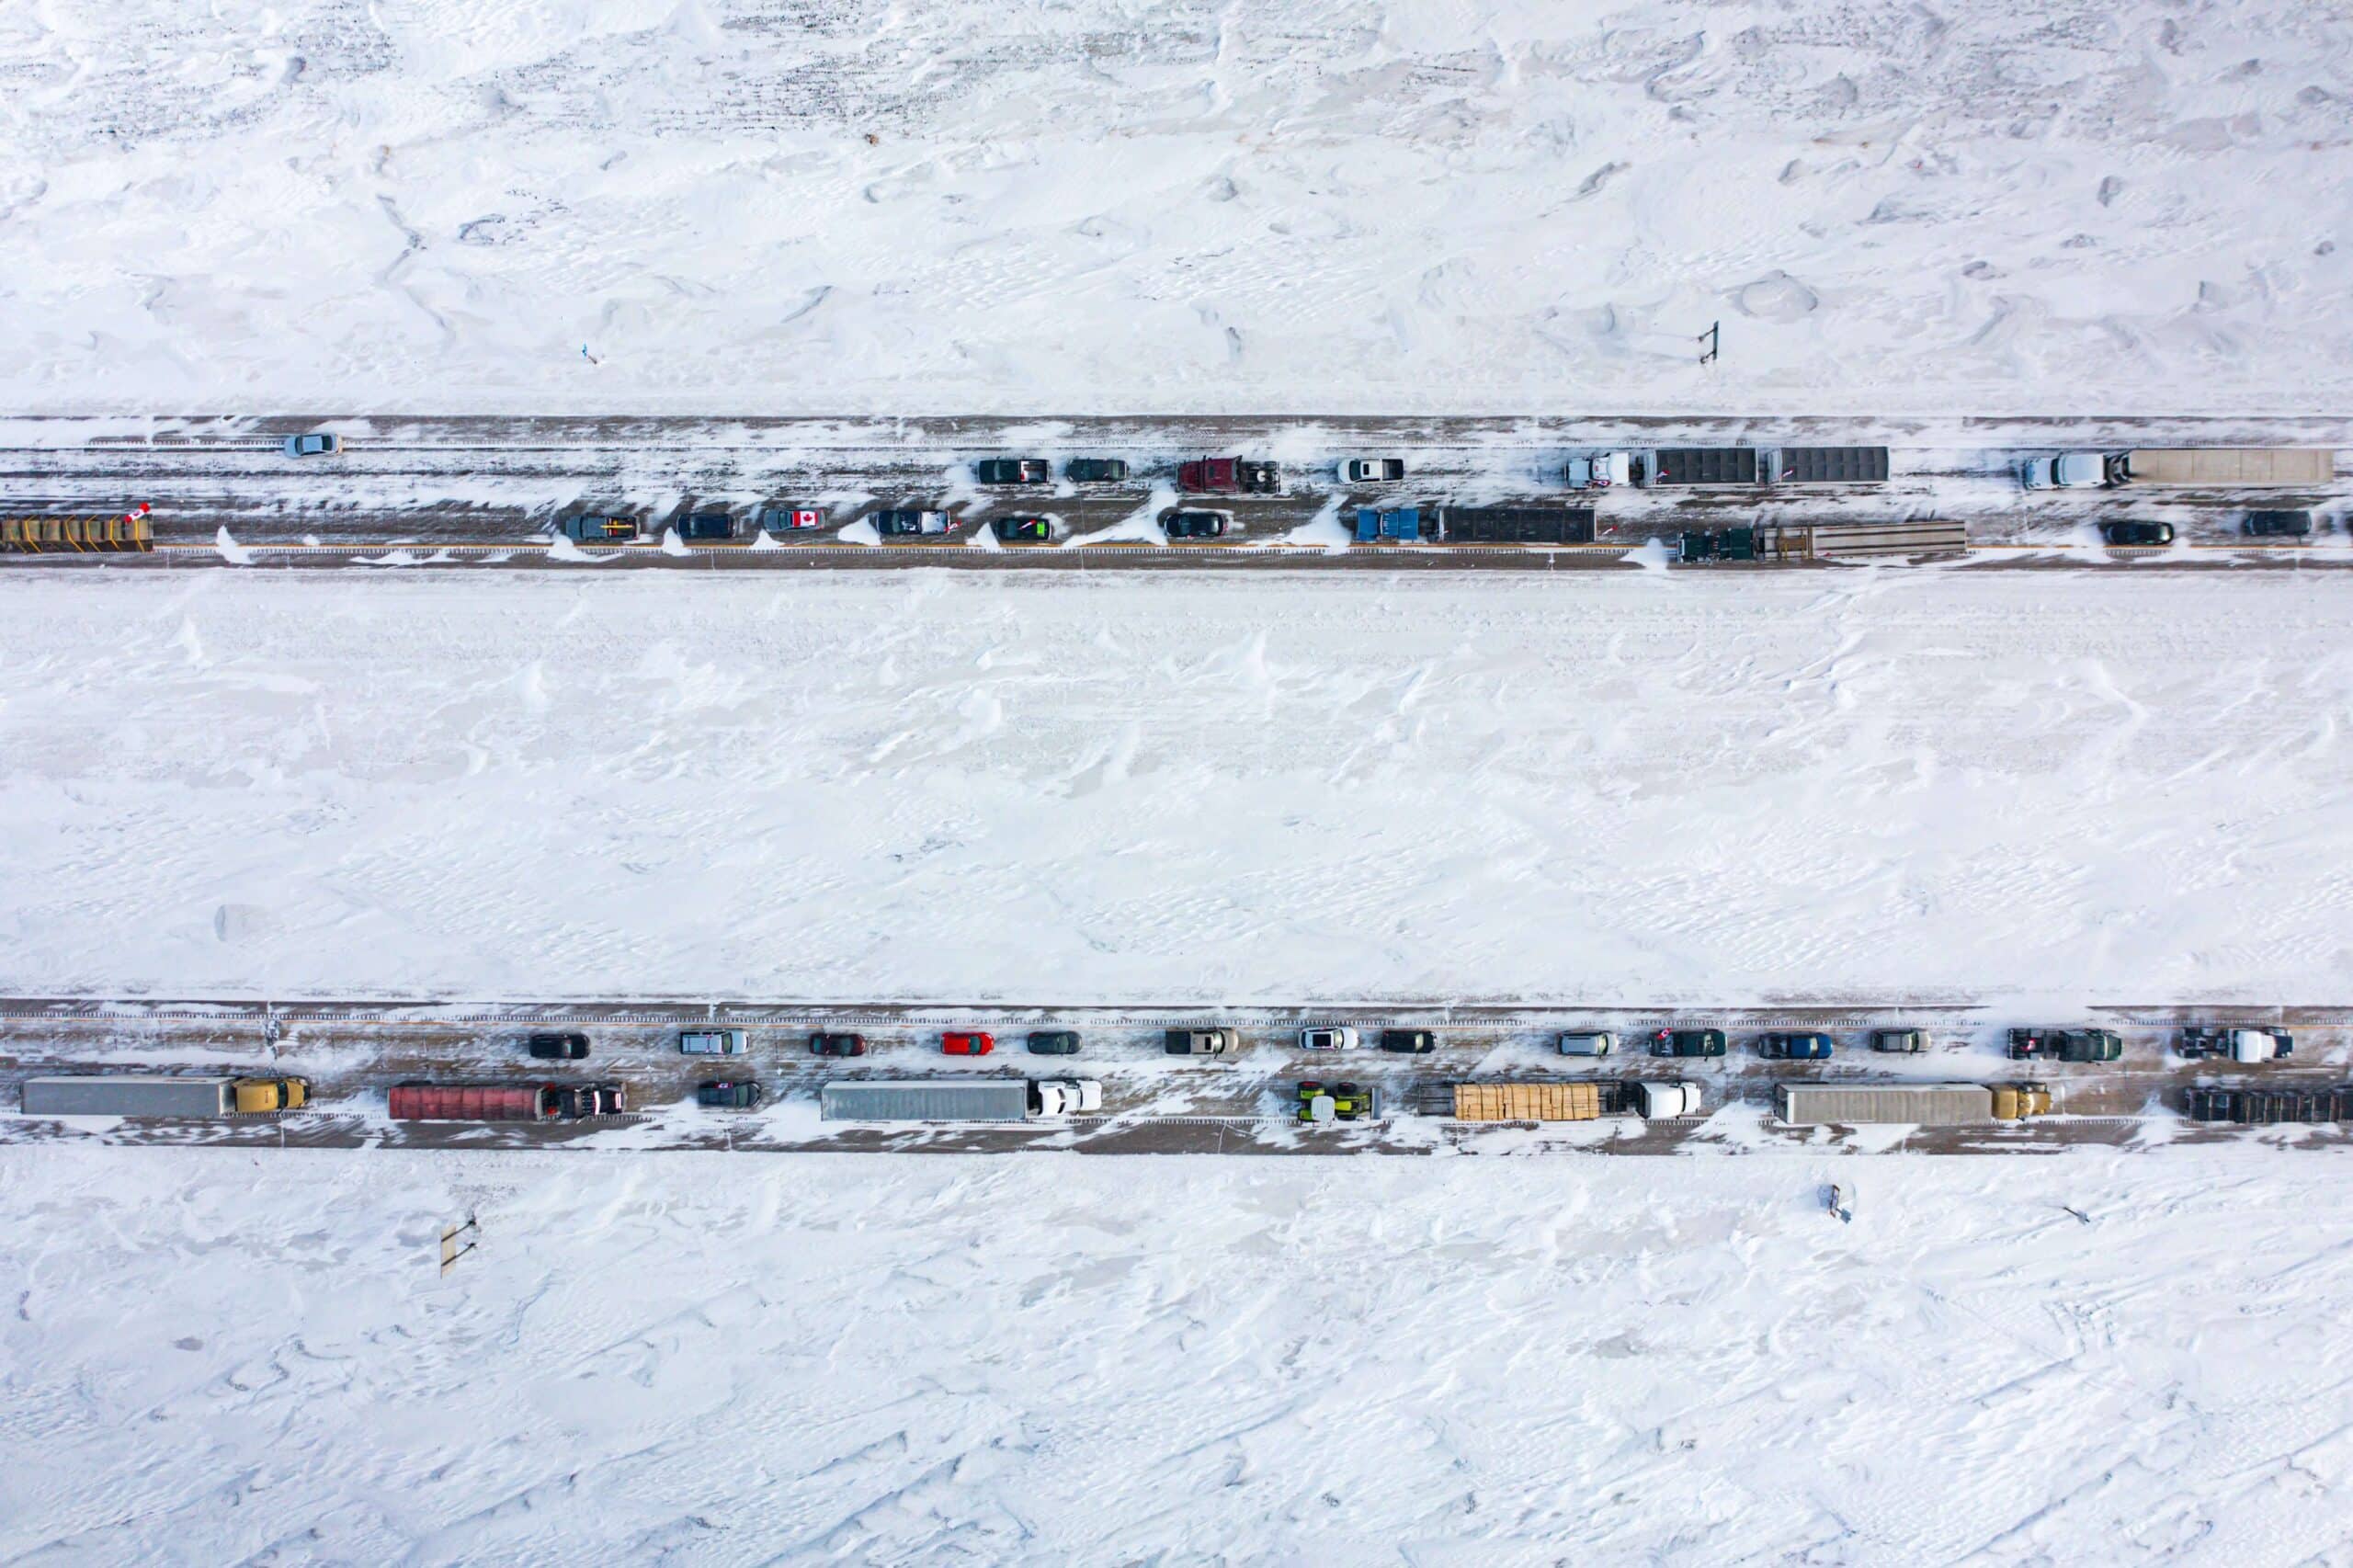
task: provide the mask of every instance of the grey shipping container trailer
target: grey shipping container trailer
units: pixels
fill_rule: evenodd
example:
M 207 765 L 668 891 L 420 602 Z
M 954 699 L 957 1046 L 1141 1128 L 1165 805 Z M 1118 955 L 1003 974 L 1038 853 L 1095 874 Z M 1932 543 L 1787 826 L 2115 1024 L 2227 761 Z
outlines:
M 1758 478 L 1757 451 L 1749 448 L 1720 449 L 1656 449 L 1646 483 L 1653 485 L 1726 485 L 1755 484 Z
M 1021 1078 L 984 1079 L 941 1079 L 889 1081 L 835 1081 L 824 1084 L 821 1093 L 821 1118 L 829 1120 L 1019 1121 L 1030 1116 L 1029 1084 Z
M 233 1114 L 235 1081 L 228 1077 L 90 1076 L 30 1078 L 22 1085 L 22 1110 L 28 1116 L 98 1116 L 159 1118 L 221 1118 Z
M 1889 452 L 1886 447 L 1793 447 L 1779 449 L 1770 471 L 1773 483 L 1874 483 L 1886 482 L 1890 472 Z
M 1994 1119 L 1994 1094 L 1987 1085 L 1961 1084 L 1853 1085 L 1784 1083 L 1775 1085 L 1777 1113 L 1783 1121 L 1797 1125 L 1839 1125 L 1901 1124 L 1941 1126 L 1979 1124 Z

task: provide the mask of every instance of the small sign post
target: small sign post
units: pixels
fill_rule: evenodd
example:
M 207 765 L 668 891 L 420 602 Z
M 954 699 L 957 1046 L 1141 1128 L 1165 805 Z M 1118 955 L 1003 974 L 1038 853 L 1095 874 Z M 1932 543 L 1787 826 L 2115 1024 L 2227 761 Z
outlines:
M 446 1227 L 440 1236 L 440 1273 L 445 1276 L 452 1269 L 456 1262 L 479 1245 L 480 1229 L 474 1217 L 471 1214 L 462 1224 Z

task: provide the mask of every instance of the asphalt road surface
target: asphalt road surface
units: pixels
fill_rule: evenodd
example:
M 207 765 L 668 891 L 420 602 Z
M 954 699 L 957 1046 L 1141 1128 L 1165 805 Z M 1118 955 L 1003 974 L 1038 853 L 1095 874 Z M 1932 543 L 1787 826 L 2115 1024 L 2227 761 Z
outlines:
M 1963 522 L 1980 550 L 2076 551 L 2066 564 L 2094 563 L 2086 526 L 2110 520 L 2171 521 L 2186 544 L 2332 564 L 2353 560 L 2341 516 L 2353 506 L 2353 482 L 2292 493 L 2158 487 L 2028 494 L 2015 476 L 2022 457 L 2058 449 L 2257 444 L 2353 446 L 2353 419 L 375 419 L 326 415 L 260 419 L 16 419 L 0 421 L 0 516 L 108 516 L 151 505 L 160 563 L 221 561 L 212 544 L 223 528 L 240 547 L 301 551 L 258 562 L 330 566 L 362 558 L 509 566 L 539 564 L 547 528 L 570 512 L 615 510 L 640 518 L 651 537 L 619 555 L 638 563 L 770 570 L 821 564 L 949 564 L 978 567 L 1196 564 L 1211 558 L 1263 566 L 1369 557 L 1390 568 L 1613 565 L 1616 553 L 1689 529 L 1746 523 L 1878 522 L 1935 517 Z M 1579 497 L 1560 483 L 1569 453 L 1615 446 L 1881 444 L 1891 447 L 1892 480 L 1862 488 L 1619 489 Z M 1598 511 L 1597 551 L 1491 547 L 1359 548 L 1335 558 L 1323 548 L 1357 506 L 1589 505 Z M 970 464 L 990 455 L 1098 455 L 1126 458 L 1135 477 L 1123 485 L 980 487 Z M 1173 489 L 1176 464 L 1187 457 L 1239 453 L 1279 461 L 1285 490 L 1269 496 L 1180 498 Z M 885 506 L 950 510 L 958 525 L 945 541 L 841 542 L 837 531 Z M 707 506 L 733 512 L 739 538 L 665 557 L 654 542 L 668 517 Z M 1222 542 L 1162 546 L 1154 527 L 1180 500 L 1232 512 L 1233 533 Z M 2243 540 L 2238 526 L 2249 506 L 2318 511 L 2322 530 L 2306 545 Z M 1049 516 L 1057 542 L 991 551 L 977 540 L 990 519 L 1015 512 Z M 754 551 L 754 514 L 765 506 L 820 508 L 824 525 Z M 1347 453 L 1403 456 L 1408 477 L 1385 486 L 1341 486 L 1334 462 Z M 281 451 L 287 434 L 323 426 L 347 436 L 342 455 L 296 460 Z
M 69 1072 L 292 1073 L 312 1080 L 314 1108 L 287 1117 L 194 1123 L 65 1122 L 0 1114 L 0 1142 L 63 1140 L 301 1147 L 602 1148 L 968 1152 L 1049 1148 L 1092 1153 L 1372 1153 L 1591 1152 L 1626 1153 L 1802 1145 L 1833 1152 L 2042 1153 L 2067 1145 L 2265 1140 L 2319 1149 L 2344 1147 L 2350 1128 L 2242 1129 L 2189 1124 L 2178 1115 L 2183 1088 L 2199 1082 L 2335 1085 L 2353 1079 L 2353 1008 L 2106 1008 L 2083 1020 L 1990 1019 L 1971 1006 L 1798 1007 L 1764 1011 L 1335 1008 L 1318 1010 L 726 1006 L 626 1002 L 458 1007 L 425 1005 L 95 1002 L 26 998 L 0 1005 L 0 1105 L 12 1108 L 23 1077 Z M 1106 1085 L 1102 1116 L 1012 1126 L 843 1126 L 815 1119 L 817 1087 L 827 1079 L 921 1075 L 1091 1076 Z M 2060 1113 L 2024 1123 L 1887 1133 L 1782 1127 L 1770 1115 L 1776 1081 L 2017 1082 L 2051 1083 Z M 1709 1115 L 1681 1120 L 1472 1126 L 1442 1114 L 1451 1083 L 1667 1077 L 1699 1082 Z M 602 1122 L 528 1126 L 391 1122 L 381 1091 L 411 1082 L 615 1081 L 625 1085 L 632 1115 Z M 2297 1052 L 2288 1062 L 2249 1067 L 2179 1059 L 2170 1048 L 2188 1021 L 2275 1024 L 2296 1030 Z M 2007 1062 L 1999 1042 L 2012 1022 L 2107 1026 L 2125 1040 L 2123 1060 L 2098 1065 Z M 1378 1085 L 1385 1101 L 1379 1120 L 1316 1129 L 1295 1123 L 1294 1088 L 1302 1078 Z M 1665 1061 L 1640 1054 L 1643 1034 L 1663 1027 L 1721 1027 L 1732 1042 L 1724 1059 Z M 1768 1028 L 1828 1030 L 1839 1052 L 1830 1062 L 1771 1062 L 1756 1055 L 1752 1036 Z M 1163 1054 L 1162 1028 L 1216 1023 L 1241 1030 L 1241 1050 L 1212 1060 Z M 767 1100 L 757 1113 L 705 1110 L 691 1104 L 696 1084 L 747 1076 L 761 1082 Z M 740 1058 L 682 1058 L 677 1031 L 713 1025 L 745 1029 L 750 1049 Z M 524 1055 L 521 1037 L 538 1028 L 586 1032 L 592 1054 L 583 1062 L 537 1062 Z M 1608 1059 L 1563 1058 L 1552 1046 L 1562 1029 L 1612 1027 L 1625 1039 Z M 1935 1046 L 1919 1057 L 1870 1053 L 1868 1031 L 1897 1025 L 1928 1029 Z M 1353 1022 L 1367 1044 L 1346 1055 L 1301 1050 L 1300 1028 Z M 1086 1043 L 1078 1057 L 1028 1056 L 1021 1037 L 1042 1027 L 1077 1029 Z M 815 1029 L 864 1033 L 871 1053 L 847 1060 L 813 1058 L 806 1039 Z M 1440 1048 L 1420 1056 L 1379 1051 L 1371 1043 L 1381 1027 L 1430 1028 Z M 997 1052 L 981 1060 L 941 1055 L 940 1031 L 982 1028 L 997 1036 Z

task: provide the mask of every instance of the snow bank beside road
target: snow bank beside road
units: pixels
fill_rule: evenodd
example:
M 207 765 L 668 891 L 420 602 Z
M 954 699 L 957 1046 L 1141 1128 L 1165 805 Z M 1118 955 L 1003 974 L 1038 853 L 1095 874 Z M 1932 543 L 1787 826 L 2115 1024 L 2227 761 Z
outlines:
M 1890 1159 L 1870 1165 L 1794 1155 L 1654 1165 L 1584 1161 L 430 1155 L 0 1150 L 0 1267 L 15 1284 L 0 1326 L 0 1386 L 17 1440 L 0 1471 L 0 1558 L 244 1562 L 291 1542 L 301 1557 L 355 1562 L 790 1561 L 1227 1562 L 2080 1562 L 2155 1557 L 2251 1568 L 2307 1559 L 2353 1476 L 2344 1442 L 2353 1198 L 2313 1157 L 2244 1150 L 2022 1161 Z M 442 1278 L 436 1237 L 472 1211 L 482 1246 Z M 1831 1176 L 1848 1185 L 1857 1221 L 1831 1221 L 1816 1195 Z
M 2353 17 L 2312 1 L 1993 1 L 1932 10 L 1799 0 L 1765 8 L 1480 0 L 1450 6 L 847 0 L 779 12 L 763 0 L 568 0 L 556 7 L 312 0 L 216 8 L 199 28 L 145 0 L 81 0 L 18 8 L 0 40 L 0 401 L 21 409 L 361 408 L 380 412 L 1492 412 L 1562 406 L 1785 413 L 2274 412 L 2343 407 L 2353 386 L 2353 254 L 2339 220 L 2353 205 Z M 1696 335 L 1722 321 L 1723 358 L 1701 369 Z
M 2205 997 L 2319 1003 L 2347 993 L 2353 818 L 2340 808 L 2352 759 L 2353 604 L 2334 581 L 1972 573 L 1516 577 L 845 574 L 787 581 L 639 575 L 349 581 L 276 575 L 0 578 L 14 663 L 0 734 L 0 991 L 197 995 L 733 996 L 1040 1003 L 1428 999 L 1766 1004 L 1800 994 L 1891 1003 L 1950 995 L 2055 1006 Z

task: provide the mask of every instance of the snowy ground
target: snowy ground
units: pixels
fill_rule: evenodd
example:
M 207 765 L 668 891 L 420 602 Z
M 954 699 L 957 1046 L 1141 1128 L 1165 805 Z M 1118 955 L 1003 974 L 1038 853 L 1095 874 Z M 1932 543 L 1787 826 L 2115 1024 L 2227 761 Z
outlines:
M 790 581 L 666 577 L 333 581 L 229 574 L 0 581 L 0 619 L 17 653 L 0 722 L 0 992 L 217 996 L 696 997 L 1147 1005 L 1479 1000 L 1641 1005 L 1975 999 L 2039 1010 L 2103 1003 L 2335 1003 L 2353 971 L 2353 822 L 2343 810 L 2353 603 L 2326 577 L 2096 579 L 1938 570 L 1813 577 L 1668 575 L 1629 566 L 1617 574 L 1463 582 L 1354 574 L 1223 580 L 1107 574 L 1043 580 L 922 572 Z
M 88 0 L 0 16 L 0 396 L 18 410 L 317 408 L 323 411 L 1044 412 L 1655 411 L 2329 412 L 2353 386 L 2353 254 L 2340 230 L 2353 194 L 2353 19 L 2308 0 L 2064 0 L 1934 8 L 1639 4 L 956 0 L 313 0 L 180 12 L 142 0 Z M 1694 335 L 1720 320 L 1723 358 L 1700 369 Z
M 2353 1197 L 2292 1157 L 2245 1150 L 2010 1161 L 1882 1160 L 1865 1173 L 1798 1155 L 1642 1165 L 1562 1161 L 1250 1161 L 785 1157 L 769 1160 L 0 1151 L 0 1264 L 13 1282 L 0 1324 L 0 1559 L 199 1560 L 832 1562 L 1857 1562 L 2171 1561 L 2252 1568 L 2342 1551 L 2353 1377 L 2339 1323 L 2353 1294 Z M 443 1279 L 437 1236 L 472 1211 L 483 1244 Z M 1854 1198 L 1853 1224 L 1824 1213 L 1820 1184 L 1836 1177 Z

